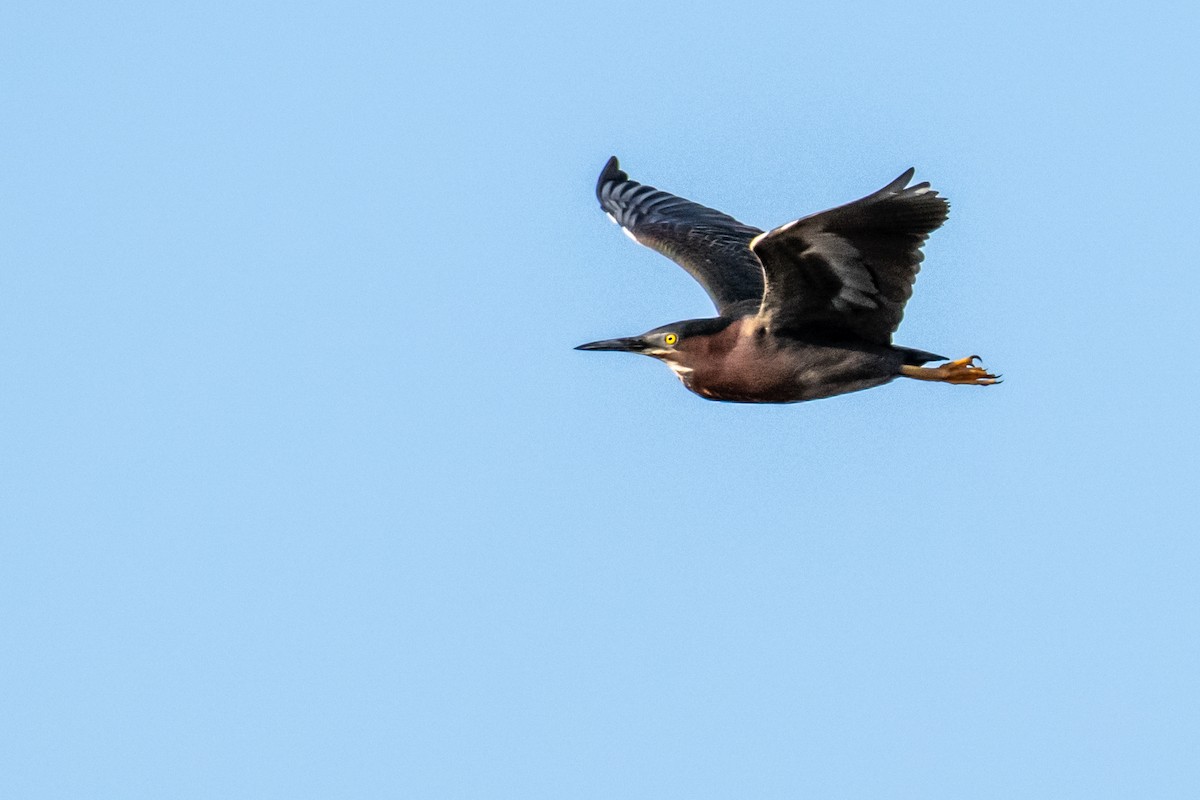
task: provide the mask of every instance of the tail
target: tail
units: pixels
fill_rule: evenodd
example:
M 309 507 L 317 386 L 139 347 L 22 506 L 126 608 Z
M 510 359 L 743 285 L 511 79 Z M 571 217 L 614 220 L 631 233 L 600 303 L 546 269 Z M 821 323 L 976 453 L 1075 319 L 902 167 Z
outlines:
M 896 346 L 895 349 L 901 353 L 905 365 L 919 366 L 931 361 L 943 361 L 948 360 L 946 357 L 928 352 L 911 348 Z

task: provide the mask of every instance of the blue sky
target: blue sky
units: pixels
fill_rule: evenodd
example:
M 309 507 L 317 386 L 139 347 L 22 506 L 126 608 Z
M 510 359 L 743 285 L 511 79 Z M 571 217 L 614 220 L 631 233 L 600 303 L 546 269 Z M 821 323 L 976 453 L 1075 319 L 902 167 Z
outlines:
M 1200 792 L 1200 549 L 1196 535 L 1196 160 L 1198 11 L 1176 7 L 905 4 L 440 4 L 126 3 L 29 5 L 0 11 L 3 221 L 0 303 L 0 477 L 1 795 L 14 797 L 1193 798 Z M 573 345 L 711 313 L 702 292 L 679 268 L 624 239 L 595 206 L 594 177 L 612 153 L 634 177 L 767 227 L 867 194 L 911 165 L 953 202 L 950 222 L 935 234 L 897 342 L 954 356 L 979 353 L 1007 382 L 988 390 L 907 382 L 810 404 L 756 407 L 703 402 L 652 360 L 572 351 Z

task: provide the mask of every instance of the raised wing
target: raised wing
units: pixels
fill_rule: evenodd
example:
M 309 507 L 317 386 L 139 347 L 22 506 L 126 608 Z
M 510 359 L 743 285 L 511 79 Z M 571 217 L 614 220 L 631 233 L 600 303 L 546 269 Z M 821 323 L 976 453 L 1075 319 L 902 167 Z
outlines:
M 631 180 L 620 168 L 616 157 L 611 157 L 598 179 L 596 191 L 602 209 L 635 241 L 659 252 L 679 264 L 699 282 L 722 314 L 738 303 L 752 302 L 757 306 L 763 295 L 763 274 L 761 265 L 749 246 L 752 239 L 762 233 L 761 229 L 746 225 L 723 213 Z
M 914 173 L 911 168 L 890 184 L 860 200 L 794 221 L 755 238 L 749 246 L 762 262 L 767 284 L 761 309 L 778 331 L 835 336 L 851 335 L 886 345 L 899 324 L 923 256 L 920 250 L 929 233 L 939 227 L 948 216 L 949 204 L 926 183 L 907 186 Z

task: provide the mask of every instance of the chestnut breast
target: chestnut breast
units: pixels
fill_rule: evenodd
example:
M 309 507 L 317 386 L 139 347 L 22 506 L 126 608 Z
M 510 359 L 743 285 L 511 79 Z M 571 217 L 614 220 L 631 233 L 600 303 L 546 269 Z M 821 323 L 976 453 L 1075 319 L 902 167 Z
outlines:
M 785 402 L 791 399 L 799 399 L 797 365 L 787 349 L 782 348 L 769 334 L 765 325 L 756 317 L 747 317 L 735 321 L 716 334 L 691 338 L 681 343 L 680 369 L 675 369 L 688 389 L 709 399 L 750 402 Z

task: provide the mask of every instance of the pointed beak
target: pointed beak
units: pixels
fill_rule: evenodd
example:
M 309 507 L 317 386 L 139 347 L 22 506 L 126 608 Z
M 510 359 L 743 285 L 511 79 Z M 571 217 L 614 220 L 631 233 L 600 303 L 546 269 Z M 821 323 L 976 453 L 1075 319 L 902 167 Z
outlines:
M 575 348 L 576 350 L 591 351 L 602 351 L 643 352 L 647 346 L 641 337 L 627 337 L 615 339 L 604 340 L 583 344 Z

